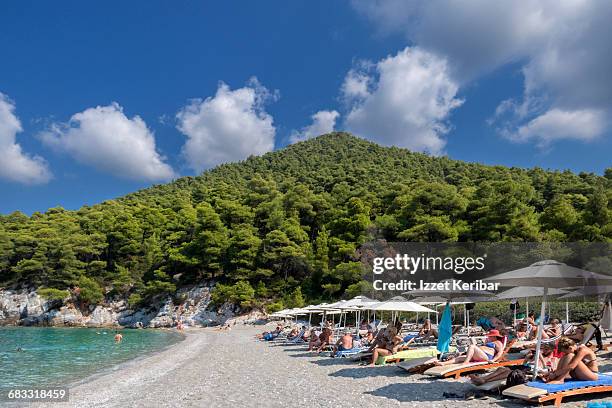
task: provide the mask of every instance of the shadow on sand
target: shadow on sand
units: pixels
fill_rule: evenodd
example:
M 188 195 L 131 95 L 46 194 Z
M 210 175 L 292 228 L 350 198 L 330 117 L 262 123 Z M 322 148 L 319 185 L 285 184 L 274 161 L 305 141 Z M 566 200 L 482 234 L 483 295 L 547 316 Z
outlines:
M 432 387 L 432 385 L 420 383 L 397 383 L 395 384 L 390 384 L 372 391 L 366 392 L 365 394 L 382 397 L 401 402 L 408 402 L 443 401 L 457 403 L 465 401 L 463 397 L 467 389 L 460 384 L 446 383 L 442 386 Z M 450 398 L 442 396 L 444 392 L 451 393 L 461 396 L 461 398 Z
M 370 367 L 364 366 L 360 367 L 356 367 L 341 369 L 328 375 L 335 377 L 359 378 L 378 377 L 382 376 L 387 377 L 405 377 L 405 373 L 400 369 L 394 366 Z
M 327 366 L 341 365 L 346 366 L 350 366 L 354 367 L 357 363 L 353 361 L 343 358 L 322 358 L 322 359 L 311 361 L 314 364 L 322 367 Z

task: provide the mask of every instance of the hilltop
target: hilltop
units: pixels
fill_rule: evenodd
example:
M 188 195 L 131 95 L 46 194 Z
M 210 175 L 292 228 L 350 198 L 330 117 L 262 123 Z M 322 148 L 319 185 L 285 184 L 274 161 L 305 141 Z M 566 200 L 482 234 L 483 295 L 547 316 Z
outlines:
M 489 166 L 422 154 L 395 147 L 383 147 L 345 133 L 332 133 L 240 162 L 222 165 L 195 177 L 186 177 L 75 211 L 54 208 L 28 217 L 20 212 L 0 217 L 0 285 L 8 287 L 37 287 L 50 299 L 75 299 L 88 306 L 113 298 L 126 298 L 132 307 L 142 306 L 168 295 L 175 295 L 177 288 L 211 280 L 219 283 L 211 298 L 217 304 L 229 301 L 247 308 L 264 305 L 271 309 L 302 304 L 306 300 L 332 299 L 357 293 L 363 288 L 361 264 L 354 259 L 357 246 L 376 237 L 396 241 L 612 241 L 612 170 L 606 171 L 606 177 L 591 174 Z

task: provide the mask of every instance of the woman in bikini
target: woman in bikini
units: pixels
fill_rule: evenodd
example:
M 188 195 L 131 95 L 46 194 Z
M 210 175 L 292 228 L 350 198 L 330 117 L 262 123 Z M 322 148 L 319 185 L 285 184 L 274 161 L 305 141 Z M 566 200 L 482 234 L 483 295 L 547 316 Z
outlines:
M 487 342 L 483 345 L 480 346 L 476 345 L 470 345 L 465 356 L 460 356 L 443 362 L 437 361 L 434 365 L 442 366 L 461 363 L 466 364 L 473 362 L 494 362 L 501 358 L 504 350 L 503 341 L 504 336 L 502 336 L 498 330 L 494 329 L 487 332 Z
M 598 366 L 595 353 L 588 347 L 584 345 L 577 345 L 571 338 L 563 337 L 559 340 L 557 348 L 559 352 L 566 353 L 560 360 L 556 369 L 544 375 L 543 380 L 548 383 L 559 384 L 564 383 L 565 379 L 572 379 L 586 381 L 596 381 L 598 378 Z
M 374 366 L 379 356 L 388 356 L 396 353 L 399 346 L 404 340 L 397 334 L 397 330 L 394 326 L 386 329 L 386 333 L 376 344 L 372 349 L 372 358 L 369 366 Z

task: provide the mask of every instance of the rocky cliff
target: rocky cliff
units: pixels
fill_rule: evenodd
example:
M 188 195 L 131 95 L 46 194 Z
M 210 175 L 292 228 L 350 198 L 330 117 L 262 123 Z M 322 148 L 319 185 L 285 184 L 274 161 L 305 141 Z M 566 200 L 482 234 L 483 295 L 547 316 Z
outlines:
M 226 305 L 216 310 L 210 310 L 210 286 L 202 285 L 180 289 L 173 298 L 169 297 L 152 306 L 133 310 L 127 304 L 124 300 L 113 300 L 100 305 L 93 305 L 83 308 L 71 301 L 50 301 L 39 296 L 35 290 L 6 290 L 0 289 L 0 325 L 38 325 L 61 326 L 102 327 L 174 327 L 178 318 L 187 326 L 211 326 L 235 321 L 236 310 L 230 305 Z M 247 319 L 256 319 L 263 316 L 252 314 Z M 181 299 L 181 304 L 176 304 L 174 299 Z

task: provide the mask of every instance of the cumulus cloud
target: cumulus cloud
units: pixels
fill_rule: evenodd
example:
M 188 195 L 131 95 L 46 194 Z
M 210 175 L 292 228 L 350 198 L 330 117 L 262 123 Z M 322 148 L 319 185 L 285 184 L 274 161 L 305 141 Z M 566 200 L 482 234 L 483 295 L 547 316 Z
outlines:
M 445 0 L 432 0 L 425 2 L 408 2 L 401 0 L 385 0 L 374 2 L 363 0 L 353 0 L 354 7 L 378 26 L 381 31 L 403 33 L 411 42 L 424 49 L 447 58 L 452 69 L 452 75 L 463 86 L 485 74 L 509 63 L 518 64 L 524 77 L 523 99 L 504 102 L 500 109 L 515 116 L 511 122 L 504 117 L 504 126 L 497 126 L 503 134 L 514 133 L 560 117 L 559 112 L 565 112 L 564 117 L 598 120 L 602 114 L 585 114 L 585 112 L 602 112 L 609 116 L 612 110 L 612 55 L 609 51 L 609 39 L 612 35 L 612 3 L 575 0 L 525 0 L 519 8 L 513 0 L 460 2 Z M 587 127 L 605 133 L 609 128 L 598 122 Z M 587 132 L 577 132 L 573 137 L 589 141 L 592 137 L 583 137 Z M 542 121 L 535 120 L 542 115 Z M 512 112 L 507 108 L 516 108 Z
M 168 180 L 176 176 L 174 171 L 165 161 L 164 157 L 157 151 L 154 135 L 143 120 L 138 115 L 128 119 L 120 105 L 114 103 L 107 106 L 98 106 L 73 115 L 67 123 L 54 123 L 49 130 L 40 134 L 43 142 L 49 146 L 68 154 L 83 164 L 114 175 L 121 178 L 152 181 L 159 180 Z
M 385 145 L 394 145 L 440 155 L 445 145 L 444 135 L 449 131 L 447 120 L 452 110 L 461 105 L 463 101 L 457 98 L 458 84 L 451 78 L 446 60 L 417 47 L 407 47 L 394 56 L 390 56 L 372 65 L 369 69 L 357 68 L 349 72 L 342 87 L 344 98 L 350 109 L 345 121 L 346 128 L 356 134 L 372 138 Z
M 605 115 L 602 111 L 588 110 L 566 111 L 556 109 L 552 109 L 521 126 L 514 133 L 506 133 L 506 136 L 513 140 L 521 142 L 532 140 L 538 141 L 538 144 L 545 146 L 556 140 L 565 139 L 569 139 L 589 141 L 601 135 L 606 125 L 606 119 Z
M 48 168 L 47 163 L 41 157 L 28 155 L 24 153 L 21 147 L 16 141 L 16 135 L 23 130 L 20 122 L 15 113 L 15 105 L 8 97 L 0 92 L 0 178 L 15 182 L 26 184 L 38 184 L 48 182 L 51 177 L 51 173 Z
M 293 131 L 290 137 L 290 142 L 294 143 L 306 140 L 313 137 L 328 133 L 333 132 L 335 127 L 336 121 L 340 114 L 334 110 L 330 111 L 322 110 L 311 116 L 312 122 L 310 125 L 303 128 L 299 131 Z
M 178 124 L 177 128 L 186 136 L 187 140 L 183 147 L 183 153 L 192 169 L 199 171 L 227 162 L 241 160 L 251 155 L 258 155 L 273 150 L 276 130 L 273 124 L 273 118 L 264 109 L 267 101 L 276 99 L 277 95 L 269 91 L 254 78 L 244 87 L 233 90 L 224 83 L 220 83 L 215 96 L 204 99 L 193 100 L 177 114 Z

